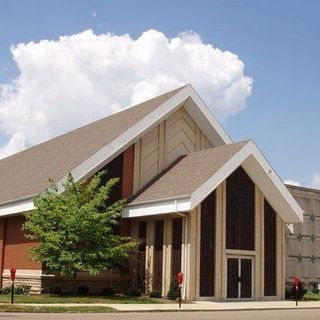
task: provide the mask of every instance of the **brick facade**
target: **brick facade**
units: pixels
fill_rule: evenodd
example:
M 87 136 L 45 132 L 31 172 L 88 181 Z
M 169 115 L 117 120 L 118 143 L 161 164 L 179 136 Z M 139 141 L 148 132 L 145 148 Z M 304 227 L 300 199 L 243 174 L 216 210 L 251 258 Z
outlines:
M 9 269 L 14 266 L 17 270 L 16 284 L 27 284 L 31 286 L 33 293 L 40 293 L 41 290 L 47 291 L 52 285 L 61 285 L 63 291 L 68 292 L 70 288 L 70 279 L 61 277 L 51 277 L 42 272 L 42 265 L 28 259 L 27 249 L 32 247 L 37 243 L 27 240 L 24 236 L 24 232 L 22 226 L 25 220 L 22 215 L 0 219 L 0 282 L 2 286 L 10 285 L 10 280 Z M 84 274 L 79 280 L 77 285 L 84 285 L 89 286 L 91 292 L 99 293 L 103 287 L 106 287 L 110 281 L 115 281 L 114 285 L 115 289 L 119 290 L 124 286 L 128 286 L 129 278 L 129 274 L 126 275 L 121 272 L 106 273 L 101 277 L 92 277 Z M 123 152 L 123 158 L 122 187 L 121 193 L 123 198 L 127 198 L 131 196 L 133 192 L 133 176 L 134 154 L 134 147 L 133 145 Z M 120 231 L 122 235 L 130 235 L 131 225 L 130 221 L 124 219 L 120 221 Z

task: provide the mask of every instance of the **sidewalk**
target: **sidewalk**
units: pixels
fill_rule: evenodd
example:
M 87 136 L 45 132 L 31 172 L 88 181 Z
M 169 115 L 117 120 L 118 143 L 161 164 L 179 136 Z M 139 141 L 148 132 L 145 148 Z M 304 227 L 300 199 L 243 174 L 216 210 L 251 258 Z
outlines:
M 178 304 L 104 304 L 100 303 L 84 304 L 71 303 L 59 304 L 15 304 L 17 305 L 40 306 L 50 306 L 69 307 L 86 306 L 107 307 L 111 307 L 117 311 L 126 312 L 143 312 L 166 311 L 219 311 L 264 310 L 297 309 L 320 309 L 320 302 L 299 302 L 299 306 L 297 308 L 294 301 L 273 301 L 241 302 L 218 302 L 196 301 L 192 303 L 182 304 L 182 309 L 179 309 Z

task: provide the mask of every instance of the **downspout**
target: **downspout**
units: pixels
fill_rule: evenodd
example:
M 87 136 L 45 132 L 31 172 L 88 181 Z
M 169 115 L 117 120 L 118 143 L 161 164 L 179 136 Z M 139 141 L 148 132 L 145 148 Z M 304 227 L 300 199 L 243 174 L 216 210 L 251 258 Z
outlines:
M 187 255 L 188 249 L 187 251 L 188 233 L 188 226 L 187 213 L 181 213 L 177 211 L 177 200 L 175 200 L 175 204 L 176 214 L 183 217 L 185 221 L 184 243 L 184 268 L 183 272 L 184 278 L 182 290 L 182 299 L 185 300 L 186 298 L 187 276 L 187 270 L 188 272 L 187 264 Z

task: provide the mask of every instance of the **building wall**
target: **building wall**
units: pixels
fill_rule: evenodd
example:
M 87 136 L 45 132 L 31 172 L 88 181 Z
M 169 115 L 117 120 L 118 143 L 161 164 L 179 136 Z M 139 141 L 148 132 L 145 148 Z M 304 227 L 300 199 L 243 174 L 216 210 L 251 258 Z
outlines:
M 50 288 L 55 278 L 58 282 L 56 283 L 63 285 L 64 291 L 68 292 L 70 285 L 70 280 L 67 278 L 57 278 L 57 274 L 53 277 L 46 274 L 45 270 L 42 270 L 42 265 L 28 259 L 27 249 L 36 245 L 36 243 L 26 239 L 22 229 L 22 225 L 25 219 L 21 214 L 17 216 L 9 217 L 0 219 L 0 265 L 1 285 L 5 286 L 10 284 L 10 268 L 14 266 L 17 270 L 17 283 L 22 283 L 32 285 L 32 292 L 36 293 L 40 292 L 42 287 L 46 290 Z M 122 161 L 122 179 L 119 185 L 121 190 L 116 190 L 116 197 L 127 198 L 131 196 L 133 191 L 133 174 L 134 144 L 117 157 Z M 98 290 L 106 286 L 105 283 L 109 281 L 114 282 L 114 287 L 119 290 L 122 285 L 128 286 L 129 278 L 125 273 L 118 270 L 111 274 L 105 273 L 100 277 L 92 277 L 84 273 L 79 281 L 78 285 L 87 285 L 91 286 L 91 290 Z M 119 230 L 122 235 L 130 235 L 131 225 L 131 221 L 127 220 L 121 220 Z M 114 167 L 117 167 L 117 159 L 113 159 Z M 109 173 L 112 175 L 112 169 Z
M 181 270 L 184 274 L 185 278 L 185 284 L 182 289 L 183 297 L 189 300 L 204 300 L 223 301 L 227 300 L 226 283 L 227 257 L 250 257 L 253 261 L 253 300 L 280 300 L 284 298 L 285 264 L 285 257 L 284 253 L 285 241 L 285 225 L 278 215 L 276 218 L 277 225 L 276 232 L 277 247 L 276 252 L 276 267 L 277 271 L 276 284 L 276 296 L 269 297 L 264 294 L 264 208 L 265 198 L 257 186 L 255 186 L 255 248 L 253 251 L 239 250 L 226 250 L 226 182 L 223 182 L 216 190 L 215 203 L 216 209 L 215 226 L 215 258 L 214 295 L 206 297 L 200 297 L 200 268 L 201 236 L 201 205 L 197 206 L 192 212 L 186 213 L 182 220 Z M 151 279 L 153 278 L 154 254 L 154 235 L 155 221 L 161 218 L 164 222 L 164 232 L 162 276 L 162 295 L 166 296 L 173 276 L 170 272 L 171 255 L 172 247 L 172 219 L 179 217 L 173 213 L 169 215 L 154 216 L 147 219 L 136 219 L 133 223 L 133 236 L 137 236 L 138 225 L 140 221 L 147 221 L 146 262 L 145 266 Z M 152 292 L 152 280 L 147 289 Z
M 144 186 L 171 164 L 181 156 L 193 152 L 212 147 L 212 145 L 194 121 L 183 107 L 181 108 L 145 135 L 135 143 L 134 176 L 134 193 Z
M 294 234 L 288 234 L 286 238 L 287 244 L 287 258 L 286 278 L 288 286 L 293 282 L 293 278 L 297 275 L 310 287 L 315 283 L 320 283 L 320 190 L 317 190 L 300 187 L 288 186 L 288 188 L 299 204 L 304 211 L 304 222 L 301 224 L 294 224 Z

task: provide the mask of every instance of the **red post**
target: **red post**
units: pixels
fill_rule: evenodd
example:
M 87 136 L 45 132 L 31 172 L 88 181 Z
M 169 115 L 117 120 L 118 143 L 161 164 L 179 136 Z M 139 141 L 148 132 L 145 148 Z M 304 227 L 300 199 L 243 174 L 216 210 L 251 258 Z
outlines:
M 11 289 L 11 303 L 13 306 L 14 302 L 14 283 L 16 275 L 16 268 L 12 267 L 10 270 L 10 277 L 12 282 Z
M 183 273 L 181 272 L 179 272 L 177 276 L 177 280 L 179 285 L 179 308 L 181 308 L 181 290 L 183 282 Z
M 298 293 L 300 280 L 298 276 L 295 276 L 294 280 L 294 284 L 296 291 L 296 306 L 298 306 Z

